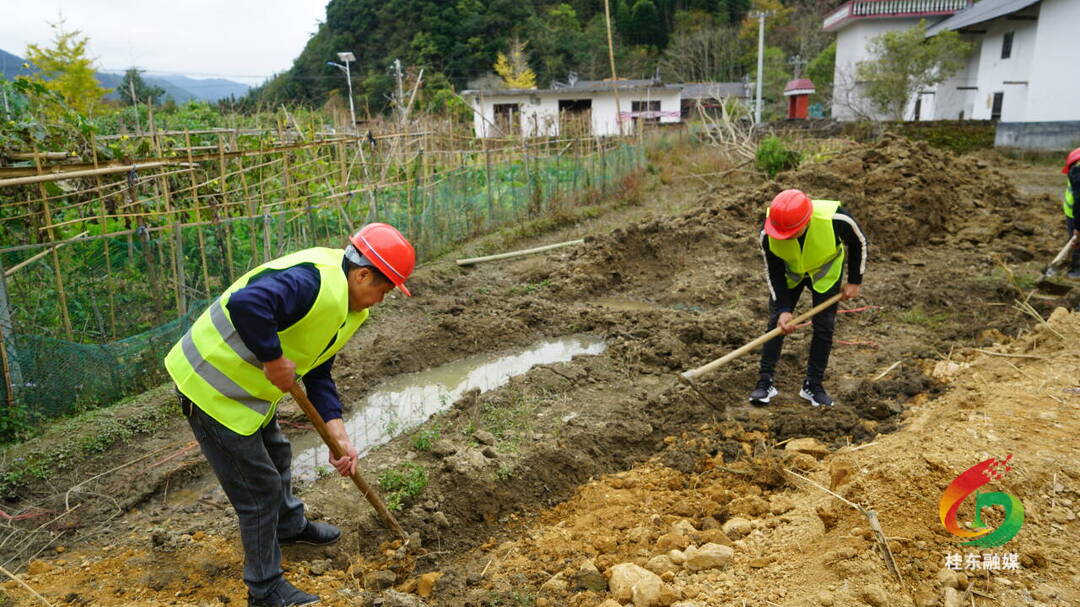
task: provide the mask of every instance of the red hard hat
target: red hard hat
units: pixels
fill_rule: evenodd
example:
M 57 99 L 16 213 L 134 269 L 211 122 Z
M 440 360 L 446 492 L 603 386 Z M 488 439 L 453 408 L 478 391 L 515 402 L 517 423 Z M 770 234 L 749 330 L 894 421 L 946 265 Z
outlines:
M 765 224 L 765 229 L 768 235 L 776 239 L 783 240 L 791 238 L 810 222 L 813 210 L 811 199 L 801 190 L 789 189 L 781 192 L 772 201 Z
M 404 283 L 411 274 L 415 266 L 415 251 L 413 247 L 397 229 L 385 223 L 371 223 L 363 227 L 350 237 L 351 243 L 400 290 L 407 296 L 412 296 Z
M 1061 172 L 1064 174 L 1068 173 L 1071 166 L 1076 162 L 1080 161 L 1080 148 L 1076 148 L 1069 153 L 1067 157 L 1065 165 Z

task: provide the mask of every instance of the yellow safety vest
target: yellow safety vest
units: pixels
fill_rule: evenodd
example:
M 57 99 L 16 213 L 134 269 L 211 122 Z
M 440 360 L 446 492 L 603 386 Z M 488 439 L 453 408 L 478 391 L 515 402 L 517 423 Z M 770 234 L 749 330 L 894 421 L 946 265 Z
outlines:
M 323 363 L 339 351 L 368 316 L 368 310 L 353 312 L 349 310 L 347 278 L 342 269 L 343 249 L 311 248 L 270 261 L 248 272 L 234 283 L 202 313 L 181 340 L 171 348 L 165 359 L 165 367 L 181 392 L 217 421 L 238 434 L 249 436 L 268 423 L 284 393 L 264 377 L 262 365 L 243 342 L 232 323 L 227 306 L 230 295 L 248 284 L 251 278 L 266 270 L 281 270 L 302 264 L 313 264 L 320 274 L 320 289 L 313 305 L 304 317 L 278 334 L 284 356 L 296 363 L 296 373 L 301 376 Z
M 1072 190 L 1071 183 L 1067 180 L 1064 192 L 1063 201 L 1063 211 L 1067 218 L 1074 218 L 1074 198 Z
M 843 245 L 837 243 L 832 221 L 835 213 L 841 205 L 840 201 L 812 200 L 813 212 L 802 246 L 796 237 L 784 240 L 769 238 L 769 250 L 785 261 L 787 285 L 791 289 L 806 277 L 810 278 L 813 289 L 820 293 L 826 292 L 834 286 L 841 276 L 845 254 Z

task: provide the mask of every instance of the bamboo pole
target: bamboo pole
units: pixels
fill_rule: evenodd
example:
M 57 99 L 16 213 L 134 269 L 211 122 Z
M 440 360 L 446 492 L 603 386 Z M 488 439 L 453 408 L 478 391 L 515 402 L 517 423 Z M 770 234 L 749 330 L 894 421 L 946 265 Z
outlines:
M 485 180 L 487 201 L 488 213 L 487 225 L 494 225 L 496 220 L 495 213 L 495 208 L 493 187 L 492 180 L 492 168 L 491 153 L 485 142 L 481 141 L 484 147 L 485 165 Z
M 143 244 L 143 256 L 151 289 L 151 306 L 156 320 L 160 320 L 162 310 L 160 304 L 160 282 L 157 271 L 158 269 L 153 259 L 153 254 L 151 250 L 151 239 L 149 230 L 144 217 L 138 216 L 136 220 L 138 227 L 137 231 Z M 134 204 L 137 198 L 135 172 L 131 171 L 128 175 L 128 187 L 126 191 L 130 202 Z
M 69 341 L 73 341 L 73 333 L 68 308 L 67 298 L 64 283 L 60 269 L 60 260 L 55 247 L 51 251 L 55 280 L 58 292 L 62 320 L 66 335 Z M 48 228 L 47 234 L 51 242 L 55 239 L 55 232 L 51 229 L 52 221 L 50 205 L 48 200 L 42 200 L 44 220 Z M 34 154 L 35 165 L 40 175 L 42 171 L 41 157 L 37 155 L 38 150 L 35 145 Z M 47 193 L 43 181 L 38 181 L 39 191 L 42 197 L 46 198 Z
M 102 239 L 106 269 L 110 324 L 110 338 L 115 340 L 116 334 L 115 287 L 112 273 L 111 248 L 108 239 Z M 100 201 L 101 216 L 99 222 L 102 234 L 107 233 L 107 206 L 105 196 L 101 196 Z M 95 135 L 91 133 L 92 160 L 96 169 L 98 166 L 98 156 Z M 95 177 L 98 191 L 102 188 L 101 175 Z
M 263 249 L 263 262 L 265 263 L 271 259 L 271 216 L 265 212 L 265 205 L 267 204 L 266 189 L 266 181 L 263 177 L 263 168 L 259 167 L 259 176 L 260 200 L 263 202 L 264 210 L 262 217 Z M 260 140 L 260 150 L 264 144 Z
M 234 283 L 234 260 L 232 250 L 231 231 L 231 222 L 226 222 L 224 228 L 225 232 L 224 241 L 224 246 L 226 269 L 229 284 Z M 221 205 L 224 210 L 227 204 L 226 195 L 226 170 L 223 139 L 219 136 L 218 140 L 219 152 L 219 164 Z M 215 227 L 219 241 L 219 244 L 222 240 L 221 233 L 221 227 Z M 215 220 L 219 219 L 219 209 L 213 209 L 212 212 Z M 215 221 L 215 226 L 219 225 Z
M 255 232 L 257 228 L 258 223 L 254 218 L 257 212 L 257 206 L 255 201 L 251 196 L 247 177 L 250 170 L 245 168 L 243 157 L 240 157 L 238 161 L 239 168 L 238 171 L 245 202 L 247 203 L 248 213 L 252 218 L 248 225 L 249 235 L 250 258 L 249 263 L 245 268 L 245 271 L 257 265 L 256 261 L 258 249 L 257 241 Z M 239 151 L 239 145 L 235 129 L 231 135 L 231 145 L 233 151 Z
M 210 287 L 210 270 L 206 260 L 206 238 L 203 234 L 202 230 L 195 230 L 195 234 L 198 238 L 199 246 L 199 262 L 202 269 L 203 287 L 208 297 L 212 290 Z M 191 193 L 192 199 L 195 204 L 195 219 L 196 223 L 202 223 L 202 213 L 199 209 L 199 191 L 197 183 L 198 181 L 195 177 L 195 171 L 191 171 Z M 186 130 L 184 133 L 184 141 L 187 147 L 191 148 L 191 136 Z M 191 162 L 191 151 L 189 148 L 188 153 L 188 162 Z
M 183 266 L 181 229 L 177 226 L 181 223 L 178 210 L 173 217 L 173 239 L 166 239 L 169 243 L 170 264 L 172 268 L 172 280 L 174 287 L 175 304 L 177 311 L 178 317 L 183 317 L 186 313 L 186 304 L 183 289 Z M 156 175 L 157 188 L 164 203 L 167 214 L 173 213 L 173 209 L 169 184 L 166 178 L 160 174 Z M 156 154 L 160 156 L 162 152 L 160 138 L 157 133 L 156 123 L 153 117 L 153 108 L 149 106 L 152 140 Z
M 9 159 L 18 161 L 25 160 L 32 160 L 36 158 L 41 158 L 47 160 L 63 160 L 76 156 L 71 152 L 11 152 L 6 154 Z
M 124 173 L 133 170 L 138 170 L 168 166 L 185 165 L 177 161 L 153 161 L 136 164 L 104 167 L 103 168 L 62 172 L 47 173 L 42 170 L 39 157 L 35 157 L 39 173 L 31 176 L 0 179 L 0 188 L 41 183 L 110 174 Z
M 578 245 L 584 243 L 584 239 L 578 239 L 574 240 L 558 243 L 522 250 L 480 257 L 460 259 L 456 260 L 456 264 L 460 266 L 472 265 L 485 262 L 512 258 L 524 256 L 570 246 Z

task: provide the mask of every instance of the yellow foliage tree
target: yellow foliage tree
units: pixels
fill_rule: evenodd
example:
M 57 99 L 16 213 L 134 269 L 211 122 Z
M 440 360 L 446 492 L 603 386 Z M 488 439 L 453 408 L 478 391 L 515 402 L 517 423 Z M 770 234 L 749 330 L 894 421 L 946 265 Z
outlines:
M 95 106 L 99 105 L 101 98 L 110 91 L 101 87 L 94 75 L 93 60 L 87 56 L 87 47 L 89 39 L 78 30 L 67 32 L 64 27 L 64 22 L 61 18 L 57 23 L 48 23 L 54 32 L 51 48 L 32 44 L 27 45 L 26 52 L 27 59 L 40 70 L 34 77 L 44 83 L 46 87 L 60 94 L 71 107 L 81 113 L 89 116 Z
M 536 89 L 536 78 L 535 74 L 528 64 L 525 52 L 526 43 L 515 39 L 510 43 L 509 54 L 498 53 L 494 69 L 503 80 L 508 88 L 515 89 Z

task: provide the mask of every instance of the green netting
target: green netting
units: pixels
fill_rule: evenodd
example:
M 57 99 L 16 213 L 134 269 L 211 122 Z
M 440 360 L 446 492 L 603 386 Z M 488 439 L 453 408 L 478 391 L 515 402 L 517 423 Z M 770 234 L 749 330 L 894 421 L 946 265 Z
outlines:
M 313 245 L 342 246 L 349 231 L 369 221 L 385 221 L 398 227 L 413 242 L 422 260 L 443 253 L 450 245 L 503 224 L 541 215 L 570 204 L 591 190 L 603 189 L 645 164 L 642 147 L 619 143 L 601 151 L 577 155 L 521 156 L 513 162 L 487 164 L 482 154 L 474 154 L 474 160 L 444 173 L 403 170 L 395 184 L 339 197 L 330 196 L 334 185 L 315 178 L 304 181 L 302 170 L 290 173 L 294 182 L 272 192 L 251 192 L 260 197 L 247 207 L 267 212 L 211 219 L 184 211 L 187 223 L 203 222 L 204 226 L 160 223 L 151 230 L 135 229 L 133 234 L 76 241 L 62 246 L 19 269 L 4 281 L 11 324 L 7 328 L 0 300 L 0 322 L 8 356 L 7 371 L 17 406 L 5 417 L 29 423 L 113 402 L 165 380 L 161 360 L 206 304 L 237 277 L 266 260 Z M 0 251 L 0 268 L 11 268 L 42 252 L 41 247 Z M 150 190 L 142 195 L 149 209 L 164 208 Z M 6 382 L 0 382 L 0 406 L 8 402 Z M 11 427 L 0 414 L 0 436 Z M 307 201 L 304 206 L 288 205 L 290 197 Z M 264 180 L 262 169 L 252 179 Z M 0 233 L 10 243 L 13 234 Z

